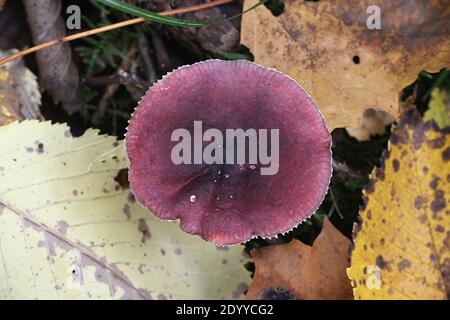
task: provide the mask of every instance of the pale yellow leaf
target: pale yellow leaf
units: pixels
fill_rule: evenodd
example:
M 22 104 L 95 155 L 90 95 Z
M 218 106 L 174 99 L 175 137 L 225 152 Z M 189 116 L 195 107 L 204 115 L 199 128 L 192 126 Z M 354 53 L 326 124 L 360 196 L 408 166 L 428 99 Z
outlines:
M 128 189 L 123 189 L 114 179 L 120 170 L 128 166 L 122 142 L 118 142 L 112 137 L 98 135 L 97 130 L 88 130 L 82 137 L 74 138 L 66 125 L 32 120 L 0 127 L 0 299 L 114 299 L 118 298 L 137 299 L 179 298 L 204 299 L 240 298 L 251 278 L 243 266 L 247 261 L 242 246 L 219 248 L 181 231 L 175 222 L 163 222 L 156 219 L 136 202 Z

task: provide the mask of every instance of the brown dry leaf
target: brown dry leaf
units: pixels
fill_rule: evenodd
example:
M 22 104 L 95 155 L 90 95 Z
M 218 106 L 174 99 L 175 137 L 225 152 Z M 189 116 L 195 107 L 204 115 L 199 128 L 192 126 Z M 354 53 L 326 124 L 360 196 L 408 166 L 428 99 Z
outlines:
M 30 40 L 28 27 L 26 22 L 26 18 L 23 12 L 23 6 L 21 1 L 5 1 L 3 7 L 0 6 L 0 50 L 9 50 L 13 48 L 22 49 L 30 45 Z
M 5 67 L 0 67 L 0 126 L 7 124 L 16 120 L 22 119 L 19 109 L 20 107 L 20 101 L 15 91 L 14 86 L 13 80 L 11 75 Z
M 56 103 L 61 102 L 64 109 L 71 114 L 81 109 L 83 102 L 83 98 L 79 84 L 79 77 L 78 72 L 72 60 L 72 53 L 68 43 L 63 43 L 41 50 L 37 52 L 37 60 L 40 72 L 39 77 L 42 82 L 43 88 L 47 90 L 51 95 Z M 36 45 L 65 36 L 65 25 L 61 15 L 61 11 L 62 5 L 60 0 L 24 0 L 27 17 L 31 31 L 34 44 Z
M 367 201 L 360 215 L 362 222 L 356 231 L 355 244 L 351 258 L 351 266 L 348 270 L 354 289 L 355 299 L 448 299 L 450 295 L 450 168 L 450 138 L 449 129 L 439 129 L 431 122 L 424 123 L 415 109 L 410 108 L 401 116 L 399 124 L 392 133 L 388 153 L 382 167 L 375 170 L 371 183 L 364 191 Z
M 419 72 L 423 69 L 433 72 L 450 64 L 450 29 L 448 23 L 450 16 L 450 7 L 447 1 L 434 0 L 430 1 L 414 0 L 404 2 L 379 0 L 305 2 L 296 0 L 285 0 L 285 11 L 280 16 L 274 17 L 265 7 L 261 6 L 242 17 L 241 42 L 250 48 L 255 57 L 255 62 L 278 69 L 298 81 L 315 100 L 323 114 L 330 130 L 339 127 L 356 127 L 364 110 L 370 108 L 382 110 L 398 116 L 398 95 L 403 88 L 415 80 Z M 366 25 L 367 18 L 372 14 L 367 13 L 368 5 L 378 5 L 381 9 L 381 30 L 369 30 Z M 253 5 L 258 0 L 245 0 L 244 9 Z
M 353 299 L 350 282 L 346 275 L 345 270 L 349 263 L 349 252 L 350 240 L 343 236 L 325 217 L 322 231 L 315 241 L 312 247 L 306 245 L 297 240 L 293 240 L 289 244 L 270 246 L 257 250 L 253 250 L 252 254 L 256 267 L 255 275 L 251 286 L 246 296 L 247 299 L 265 299 L 276 298 L 299 299 Z
M 389 113 L 382 111 L 372 109 L 364 110 L 362 119 L 359 127 L 351 128 L 346 129 L 349 135 L 353 137 L 359 141 L 368 141 L 373 136 L 386 134 L 386 126 L 390 125 L 394 120 L 394 119 Z
M 235 48 L 239 43 L 239 19 L 234 19 L 221 22 L 220 24 L 211 25 L 206 28 L 186 27 L 181 28 L 165 25 L 159 25 L 158 27 L 168 32 L 176 39 L 195 52 L 209 51 L 213 52 L 217 50 L 225 51 L 229 51 Z M 220 19 L 226 16 L 232 16 L 241 12 L 242 5 L 239 1 L 235 1 L 228 4 L 184 14 L 180 16 L 180 18 L 192 20 L 201 21 Z M 153 11 L 160 11 L 169 10 L 174 8 L 187 7 L 197 4 L 202 1 L 194 0 L 165 0 L 163 1 L 146 1 L 143 7 Z

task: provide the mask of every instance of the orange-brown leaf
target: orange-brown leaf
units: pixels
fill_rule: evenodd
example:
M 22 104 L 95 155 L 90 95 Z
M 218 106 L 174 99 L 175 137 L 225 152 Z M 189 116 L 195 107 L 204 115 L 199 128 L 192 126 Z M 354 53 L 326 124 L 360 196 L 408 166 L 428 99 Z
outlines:
M 322 231 L 311 247 L 295 240 L 283 245 L 268 246 L 258 250 L 253 250 L 252 254 L 256 267 L 255 276 L 246 298 L 251 299 L 266 299 L 274 297 L 296 299 L 353 299 L 350 282 L 346 275 L 346 268 L 349 264 L 349 252 L 350 240 L 344 236 L 325 218 Z

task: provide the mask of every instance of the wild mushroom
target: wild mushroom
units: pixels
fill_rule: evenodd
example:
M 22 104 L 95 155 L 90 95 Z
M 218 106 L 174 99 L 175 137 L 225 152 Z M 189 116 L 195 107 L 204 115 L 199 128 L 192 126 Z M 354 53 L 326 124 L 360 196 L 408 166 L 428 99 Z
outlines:
M 326 194 L 331 175 L 331 138 L 320 112 L 308 94 L 292 79 L 278 72 L 247 61 L 231 61 L 209 60 L 181 68 L 167 75 L 150 89 L 141 100 L 130 121 L 126 141 L 127 154 L 130 160 L 129 179 L 132 190 L 137 200 L 159 218 L 167 220 L 180 219 L 180 229 L 219 245 L 230 245 L 244 242 L 255 236 L 270 237 L 290 230 L 315 212 Z M 279 159 L 277 164 L 264 161 L 260 148 L 257 163 L 251 153 L 255 143 L 254 137 L 258 142 L 258 147 L 263 147 L 262 141 L 267 137 L 268 145 L 265 155 L 274 161 Z M 246 138 L 243 151 L 237 139 L 226 139 L 229 129 L 240 129 L 249 134 Z M 241 150 L 246 154 L 244 164 L 238 155 Z M 211 154 L 209 161 L 204 154 Z M 234 140 L 234 149 L 229 149 Z M 178 154 L 179 158 L 173 159 Z

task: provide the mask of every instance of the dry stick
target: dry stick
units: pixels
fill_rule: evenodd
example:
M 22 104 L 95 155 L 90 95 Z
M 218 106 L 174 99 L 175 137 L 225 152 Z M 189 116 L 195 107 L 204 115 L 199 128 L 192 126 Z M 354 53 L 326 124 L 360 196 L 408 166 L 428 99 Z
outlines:
M 330 190 L 330 194 L 333 204 L 333 205 L 336 210 L 336 211 L 341 219 L 345 219 L 344 218 L 341 212 L 340 211 L 336 201 L 335 198 L 334 194 L 330 185 L 329 192 Z
M 114 83 L 109 85 L 108 85 L 98 105 L 98 108 L 92 118 L 92 123 L 98 124 L 100 120 L 104 115 L 106 111 L 110 101 L 119 87 L 119 83 Z M 128 71 L 135 53 L 136 53 L 137 49 L 135 46 L 132 46 L 125 57 L 116 73 L 118 74 L 120 70 Z
M 143 18 L 134 18 L 128 20 L 106 26 L 98 28 L 93 29 L 86 31 L 50 41 L 21 51 L 17 53 L 0 60 L 0 66 L 6 63 L 42 49 L 65 42 L 67 42 L 89 36 L 108 31 L 131 25 L 148 21 Z M 197 11 L 217 6 L 223 4 L 232 2 L 235 0 L 217 0 L 212 2 L 195 5 L 188 7 L 184 8 L 180 8 L 164 11 L 157 14 L 164 16 L 166 16 L 191 12 Z
M 147 39 L 145 34 L 144 33 L 143 28 L 138 28 L 138 34 L 139 32 L 138 39 L 138 47 L 142 61 L 145 67 L 148 82 L 151 84 L 155 83 L 157 79 L 157 76 L 154 63 L 152 58 L 151 58 L 149 53 L 150 51 L 150 47 Z
M 164 74 L 167 73 L 173 69 L 171 59 L 164 41 L 161 34 L 157 32 L 153 28 L 150 30 L 150 34 L 152 41 L 156 63 L 157 66 L 160 72 Z

